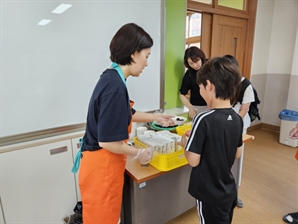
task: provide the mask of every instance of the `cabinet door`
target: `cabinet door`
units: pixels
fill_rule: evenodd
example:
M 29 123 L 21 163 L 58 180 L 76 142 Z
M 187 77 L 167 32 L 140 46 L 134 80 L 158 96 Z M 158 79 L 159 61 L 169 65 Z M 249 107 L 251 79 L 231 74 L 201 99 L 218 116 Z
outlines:
M 1 200 L 1 195 L 0 197 L 0 224 L 4 224 L 4 218 L 3 213 L 2 210 L 3 212 Z
M 76 155 L 80 148 L 79 139 L 81 138 L 73 138 L 72 141 L 72 146 L 73 160 L 74 160 Z M 81 201 L 80 189 L 79 188 L 78 181 L 79 175 L 79 171 L 75 174 L 75 178 L 76 188 L 77 201 Z
M 25 224 L 40 223 L 64 223 L 60 220 L 68 214 L 72 214 L 76 201 L 75 183 L 74 176 L 71 172 L 71 168 L 73 163 L 71 145 L 71 140 L 57 142 L 48 144 L 9 152 L 0 154 L 1 168 L 1 182 L 0 189 L 2 202 L 6 224 L 19 223 Z

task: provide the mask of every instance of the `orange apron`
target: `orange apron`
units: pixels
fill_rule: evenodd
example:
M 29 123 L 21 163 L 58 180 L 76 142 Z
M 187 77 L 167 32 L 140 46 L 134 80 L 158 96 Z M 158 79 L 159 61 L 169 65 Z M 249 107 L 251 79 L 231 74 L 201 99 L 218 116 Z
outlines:
M 121 211 L 122 195 L 124 180 L 124 176 L 126 160 L 126 155 L 113 153 L 103 148 L 96 151 L 82 151 L 82 156 L 79 177 L 79 184 L 81 193 L 83 208 L 83 224 L 117 224 L 119 220 Z M 127 129 L 129 134 L 131 131 L 132 121 Z M 130 107 L 132 108 L 134 102 L 130 100 Z M 123 141 L 127 143 L 127 140 Z

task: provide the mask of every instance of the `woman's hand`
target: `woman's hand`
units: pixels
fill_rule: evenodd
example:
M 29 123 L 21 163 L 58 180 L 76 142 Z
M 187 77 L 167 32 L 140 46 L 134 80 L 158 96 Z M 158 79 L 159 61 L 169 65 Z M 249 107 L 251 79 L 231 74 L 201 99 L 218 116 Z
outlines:
M 289 134 L 290 138 L 295 140 L 298 139 L 298 122 L 295 127 L 291 130 Z
M 176 117 L 175 116 L 167 114 L 157 113 L 155 113 L 155 117 L 156 116 L 154 120 L 155 123 L 159 123 L 160 125 L 164 127 L 173 126 L 174 124 L 174 120 L 172 118 Z
M 196 112 L 194 108 L 192 108 L 190 109 L 188 114 L 190 119 L 193 119 L 196 114 Z
M 149 147 L 145 148 L 139 148 L 137 153 L 132 160 L 137 160 L 139 163 L 143 165 L 148 164 L 151 160 L 153 156 L 154 151 L 152 147 Z

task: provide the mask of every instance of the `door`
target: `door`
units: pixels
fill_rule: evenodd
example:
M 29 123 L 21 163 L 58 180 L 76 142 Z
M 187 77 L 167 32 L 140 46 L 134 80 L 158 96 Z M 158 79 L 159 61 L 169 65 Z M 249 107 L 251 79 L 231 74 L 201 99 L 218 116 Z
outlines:
M 239 64 L 240 70 L 244 76 L 246 76 L 243 72 L 243 67 L 245 50 L 246 40 L 247 24 L 247 20 L 243 19 L 226 16 L 218 15 L 213 15 L 212 31 L 211 46 L 211 56 L 213 57 L 218 56 L 222 56 L 226 54 L 229 54 L 233 56 L 238 60 Z

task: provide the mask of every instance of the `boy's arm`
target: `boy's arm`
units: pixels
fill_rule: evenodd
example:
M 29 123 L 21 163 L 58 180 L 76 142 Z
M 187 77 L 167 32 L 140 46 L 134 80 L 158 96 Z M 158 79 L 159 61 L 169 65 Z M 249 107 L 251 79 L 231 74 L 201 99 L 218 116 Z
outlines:
M 194 153 L 189 151 L 185 151 L 184 154 L 190 166 L 195 167 L 199 165 L 200 163 L 200 159 L 201 155 L 199 154 Z M 184 135 L 181 136 L 181 141 L 179 142 L 177 142 L 177 144 L 184 148 L 185 148 L 186 144 L 186 136 Z
M 239 159 L 242 153 L 242 146 L 241 146 L 239 147 L 238 147 L 236 152 L 235 159 Z
M 190 166 L 195 167 L 199 165 L 200 164 L 200 160 L 201 156 L 202 155 L 194 153 L 189 151 L 185 151 L 185 156 Z

